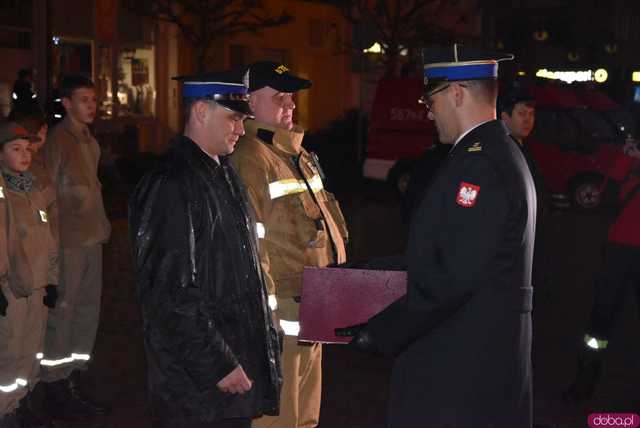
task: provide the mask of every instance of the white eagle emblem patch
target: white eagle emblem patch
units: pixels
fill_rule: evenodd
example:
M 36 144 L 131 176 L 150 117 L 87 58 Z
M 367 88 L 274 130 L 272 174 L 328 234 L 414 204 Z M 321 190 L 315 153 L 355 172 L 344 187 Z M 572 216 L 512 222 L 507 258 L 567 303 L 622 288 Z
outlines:
M 457 196 L 456 201 L 459 205 L 466 208 L 473 207 L 475 204 L 480 190 L 480 186 L 479 186 L 461 181 Z

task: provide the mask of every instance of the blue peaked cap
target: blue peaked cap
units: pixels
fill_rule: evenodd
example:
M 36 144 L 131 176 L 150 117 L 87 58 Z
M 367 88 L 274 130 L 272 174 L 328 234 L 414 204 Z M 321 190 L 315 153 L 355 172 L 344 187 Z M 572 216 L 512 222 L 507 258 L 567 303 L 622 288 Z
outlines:
M 248 89 L 244 85 L 221 82 L 219 82 L 184 81 L 182 95 L 185 98 L 204 98 L 216 95 L 225 95 L 234 94 L 243 95 L 248 93 Z
M 498 79 L 498 62 L 504 60 L 510 60 L 514 58 L 512 54 L 482 51 L 455 44 L 450 46 L 436 46 L 423 49 L 424 77 L 424 89 L 426 96 L 443 83 L 454 81 L 471 80 Z
M 198 100 L 198 99 L 214 101 L 225 108 L 251 116 L 252 113 L 248 103 L 248 75 L 235 70 L 229 71 L 202 74 L 193 76 L 186 76 L 174 77 L 173 79 L 182 82 L 182 97 L 185 99 Z

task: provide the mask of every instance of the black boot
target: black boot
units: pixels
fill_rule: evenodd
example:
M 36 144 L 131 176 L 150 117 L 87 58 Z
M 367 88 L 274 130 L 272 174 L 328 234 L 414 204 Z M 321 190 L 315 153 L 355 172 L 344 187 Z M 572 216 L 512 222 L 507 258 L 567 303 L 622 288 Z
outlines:
M 21 422 L 21 428 L 53 428 L 53 424 L 43 413 L 42 409 L 38 409 L 34 404 L 33 399 L 33 393 L 29 392 L 19 403 L 19 407 L 17 408 L 16 412 Z
M 91 415 L 104 415 L 109 414 L 112 410 L 111 406 L 105 403 L 101 403 L 96 401 L 92 399 L 82 392 L 78 386 L 77 377 L 76 371 L 69 379 L 69 382 L 71 394 L 74 400 L 76 400 L 84 406 L 84 408 L 88 410 Z
M 603 351 L 593 350 L 588 348 L 578 357 L 578 371 L 574 380 L 567 390 L 564 395 L 564 400 L 569 403 L 577 404 L 589 399 L 593 396 L 596 384 L 600 376 L 602 369 L 602 357 Z
M 108 413 L 111 409 L 89 399 L 79 391 L 75 383 L 68 379 L 63 379 L 53 382 L 45 383 L 46 393 L 45 407 L 48 415 L 53 419 L 66 420 L 76 420 Z
M 0 416 L 0 428 L 22 428 L 22 425 L 20 417 L 17 413 L 17 409 L 12 412 L 6 415 Z

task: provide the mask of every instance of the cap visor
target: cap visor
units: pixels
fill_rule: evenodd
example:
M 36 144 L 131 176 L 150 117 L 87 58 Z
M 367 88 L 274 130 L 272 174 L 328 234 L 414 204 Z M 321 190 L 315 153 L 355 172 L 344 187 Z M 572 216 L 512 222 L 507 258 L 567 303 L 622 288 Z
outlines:
M 228 109 L 239 113 L 244 114 L 252 118 L 253 118 L 253 113 L 249 106 L 248 102 L 242 101 L 220 100 L 215 101 L 222 106 Z
M 311 87 L 312 82 L 309 80 L 301 78 L 291 75 L 287 74 L 283 74 L 269 83 L 268 86 L 269 86 L 278 91 L 288 93 L 296 92 L 303 89 L 307 89 Z
M 443 79 L 439 79 L 435 80 L 434 79 L 430 79 L 428 84 L 424 85 L 423 92 L 424 96 L 427 97 L 431 95 L 434 91 L 448 83 L 448 81 Z
M 33 134 L 30 134 L 26 135 L 12 135 L 0 140 L 0 144 L 4 144 L 19 140 L 25 140 L 31 143 L 40 142 L 41 138 L 37 135 Z

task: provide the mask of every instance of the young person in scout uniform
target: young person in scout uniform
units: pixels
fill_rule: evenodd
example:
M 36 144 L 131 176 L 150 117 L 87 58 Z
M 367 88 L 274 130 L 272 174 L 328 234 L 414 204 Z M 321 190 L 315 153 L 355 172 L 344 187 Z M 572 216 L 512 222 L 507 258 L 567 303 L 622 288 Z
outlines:
M 56 190 L 51 179 L 51 175 L 43 157 L 43 151 L 41 150 L 45 143 L 48 131 L 48 127 L 45 116 L 41 109 L 35 102 L 30 105 L 22 108 L 12 110 L 7 119 L 23 127 L 31 134 L 37 135 L 38 139 L 31 143 L 32 160 L 29 171 L 33 176 L 35 185 L 44 195 L 50 227 L 56 241 L 59 246 L 58 237 L 58 220 L 57 197 Z
M 60 261 L 60 301 L 49 317 L 45 343 L 44 356 L 41 361 L 43 382 L 47 397 L 45 403 L 51 417 L 62 419 L 70 419 L 109 412 L 109 407 L 91 400 L 78 389 L 77 375 L 86 369 L 92 353 L 99 321 L 102 284 L 102 245 L 109 239 L 110 225 L 105 213 L 97 171 L 100 154 L 99 146 L 88 127 L 93 121 L 96 113 L 96 97 L 93 81 L 81 76 L 66 76 L 61 83 L 60 91 L 62 102 L 67 113 L 66 118 L 52 129 L 42 150 L 43 158 L 56 190 L 59 221 Z
M 7 301 L 6 316 L 0 320 L 1 340 L 2 365 L 1 372 L 13 371 L 17 388 L 13 389 L 13 400 L 8 396 L 10 403 L 3 406 L 7 411 L 20 399 L 13 415 L 20 420 L 20 426 L 46 426 L 45 422 L 38 419 L 32 412 L 28 391 L 35 386 L 39 378 L 40 368 L 39 360 L 42 356 L 48 308 L 55 307 L 57 295 L 56 290 L 58 282 L 58 247 L 50 226 L 44 195 L 35 184 L 33 175 L 28 171 L 31 163 L 31 143 L 39 138 L 14 122 L 8 122 L 0 126 L 0 165 L 4 182 L 3 196 L 8 200 L 10 213 L 7 228 L 9 263 L 9 274 L 8 286 L 2 292 Z M 4 384 L 4 390 L 11 390 Z

